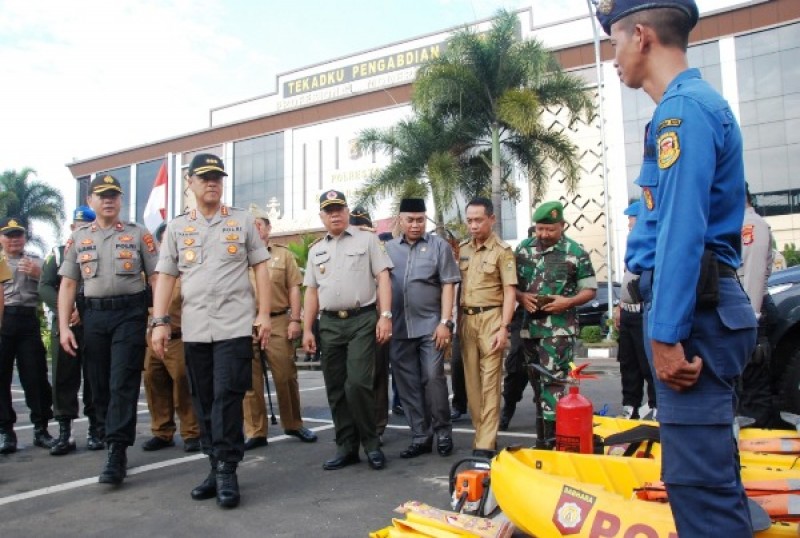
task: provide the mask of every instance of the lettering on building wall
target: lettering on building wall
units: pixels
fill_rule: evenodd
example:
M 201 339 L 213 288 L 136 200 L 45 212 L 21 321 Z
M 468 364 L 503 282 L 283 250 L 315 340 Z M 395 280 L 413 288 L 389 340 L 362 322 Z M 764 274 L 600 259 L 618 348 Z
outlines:
M 315 91 L 411 67 L 417 67 L 433 59 L 439 58 L 446 48 L 446 42 L 431 45 L 389 55 L 314 74 L 288 81 L 283 84 L 283 98 L 288 99 L 306 93 Z

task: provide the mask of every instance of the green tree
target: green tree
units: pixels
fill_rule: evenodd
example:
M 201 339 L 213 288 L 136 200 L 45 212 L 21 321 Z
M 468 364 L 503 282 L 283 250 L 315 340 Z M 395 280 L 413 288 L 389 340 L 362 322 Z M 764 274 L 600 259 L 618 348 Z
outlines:
M 50 226 L 58 239 L 65 219 L 64 202 L 62 195 L 58 190 L 37 179 L 35 170 L 27 167 L 20 170 L 6 170 L 0 177 L 0 217 L 16 217 L 20 219 L 27 230 L 28 242 L 40 248 L 43 253 L 46 249 L 46 245 L 42 237 L 34 232 L 33 224 L 38 222 Z
M 358 192 L 358 202 L 372 207 L 380 196 L 393 195 L 397 198 L 431 196 L 435 207 L 434 212 L 437 227 L 441 229 L 444 224 L 444 210 L 456 203 L 456 193 L 468 184 L 464 181 L 464 168 L 470 164 L 460 156 L 470 145 L 474 129 L 467 119 L 448 120 L 420 115 L 401 122 L 388 129 L 365 129 L 358 134 L 357 145 L 361 151 L 377 151 L 392 155 L 392 163 L 378 173 Z
M 445 120 L 464 119 L 479 127 L 479 135 L 472 140 L 471 153 L 484 161 L 491 172 L 491 195 L 498 223 L 502 223 L 501 204 L 504 188 L 507 199 L 511 193 L 505 172 L 513 163 L 525 170 L 534 201 L 542 197 L 549 180 L 551 166 L 557 167 L 564 174 L 568 190 L 574 190 L 579 179 L 578 159 L 575 146 L 564 133 L 553 131 L 541 123 L 544 110 L 562 107 L 568 112 L 570 122 L 592 117 L 594 106 L 582 79 L 563 72 L 552 54 L 537 40 L 520 40 L 517 14 L 500 9 L 489 31 L 482 35 L 468 28 L 458 32 L 451 38 L 444 53 L 421 67 L 414 85 L 413 105 L 416 111 Z

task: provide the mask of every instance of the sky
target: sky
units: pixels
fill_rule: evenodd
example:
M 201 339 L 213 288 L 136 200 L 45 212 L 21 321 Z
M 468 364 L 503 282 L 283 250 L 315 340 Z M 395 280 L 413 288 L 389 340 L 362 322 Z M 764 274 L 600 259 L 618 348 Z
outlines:
M 39 178 L 63 191 L 67 212 L 75 208 L 75 182 L 65 164 L 207 127 L 211 108 L 275 91 L 277 74 L 490 17 L 500 8 L 515 9 L 533 6 L 537 23 L 586 13 L 586 0 L 220 0 L 0 0 L 0 65 L 3 81 L 0 85 L 0 170 L 34 168 Z

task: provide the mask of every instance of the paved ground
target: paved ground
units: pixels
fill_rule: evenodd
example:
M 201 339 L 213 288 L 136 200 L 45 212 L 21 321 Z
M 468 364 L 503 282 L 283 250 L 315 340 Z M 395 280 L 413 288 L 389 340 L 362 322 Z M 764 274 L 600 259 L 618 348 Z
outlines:
M 388 464 L 384 471 L 373 471 L 364 463 L 337 471 L 324 471 L 320 464 L 335 453 L 333 430 L 320 371 L 300 371 L 301 398 L 306 425 L 318 432 L 319 442 L 308 445 L 284 436 L 278 425 L 269 432 L 269 446 L 247 452 L 239 472 L 243 504 L 234 511 L 219 510 L 213 500 L 200 502 L 192 501 L 188 492 L 205 477 L 209 465 L 202 455 L 184 453 L 179 438 L 175 447 L 155 452 L 143 452 L 139 446 L 149 437 L 149 417 L 142 390 L 136 447 L 129 448 L 129 476 L 120 488 L 95 483 L 105 459 L 105 452 L 90 452 L 85 449 L 86 419 L 80 419 L 74 426 L 79 451 L 59 458 L 31 445 L 32 432 L 21 388 L 15 384 L 12 394 L 19 417 L 16 429 L 21 447 L 16 454 L 0 457 L 0 533 L 3 537 L 56 536 L 194 536 L 293 537 L 297 536 L 360 537 L 389 524 L 395 507 L 412 498 L 446 509 L 448 505 L 448 473 L 452 464 L 470 454 L 473 433 L 469 419 L 454 422 L 455 453 L 447 458 L 429 454 L 413 460 L 399 459 L 399 453 L 410 443 L 403 416 L 390 416 L 390 426 L 383 438 Z M 597 381 L 584 382 L 583 392 L 592 399 L 597 409 L 608 403 L 613 414 L 619 412 L 619 379 L 614 361 L 593 361 L 601 375 Z M 500 433 L 499 446 L 533 444 L 534 412 L 529 388 L 509 431 Z M 52 422 L 50 430 L 54 435 L 58 427 Z

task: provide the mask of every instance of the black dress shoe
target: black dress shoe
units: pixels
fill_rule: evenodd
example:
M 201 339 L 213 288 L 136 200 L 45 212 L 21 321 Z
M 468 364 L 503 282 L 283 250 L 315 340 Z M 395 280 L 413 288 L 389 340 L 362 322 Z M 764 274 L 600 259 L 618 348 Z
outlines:
M 286 435 L 294 436 L 303 442 L 309 443 L 317 442 L 317 435 L 313 432 L 307 428 L 302 426 L 295 430 L 283 430 Z
M 337 470 L 353 464 L 359 463 L 360 459 L 357 453 L 353 453 L 345 455 L 338 455 L 331 459 L 324 462 L 323 465 L 323 469 L 328 470 Z
M 267 446 L 268 444 L 267 438 L 263 436 L 257 436 L 246 440 L 244 444 L 244 450 L 246 451 L 254 449 L 260 447 Z
M 415 458 L 423 454 L 432 453 L 432 444 L 422 444 L 412 443 L 409 447 L 400 454 L 400 457 L 406 459 Z
M 39 447 L 44 448 L 50 450 L 56 444 L 56 440 L 50 435 L 47 429 L 47 424 L 35 426 L 34 430 L 33 441 L 33 445 Z
M 10 454 L 16 452 L 17 448 L 17 438 L 15 433 L 13 429 L 8 429 L 6 430 L 0 430 L 0 454 Z
M 471 454 L 475 457 L 490 459 L 494 458 L 497 452 L 493 450 L 481 449 L 474 449 Z
M 142 449 L 145 451 L 155 451 L 160 450 L 166 448 L 176 446 L 172 439 L 168 440 L 155 436 L 145 441 L 142 445 Z
M 405 415 L 403 407 L 400 405 L 395 405 L 392 409 L 392 414 L 394 415 L 401 416 Z
M 370 467 L 375 470 L 380 470 L 384 468 L 386 464 L 385 454 L 379 449 L 374 450 L 366 453 L 367 460 Z
M 199 452 L 201 449 L 200 439 L 196 438 L 184 438 L 184 451 L 188 453 L 193 452 Z
M 453 421 L 461 419 L 462 417 L 466 412 L 461 411 L 457 409 L 453 408 L 451 411 L 450 416 L 451 420 Z
M 437 451 L 440 456 L 449 456 L 453 451 L 454 446 L 453 441 L 451 436 L 444 435 L 439 437 L 437 444 Z

